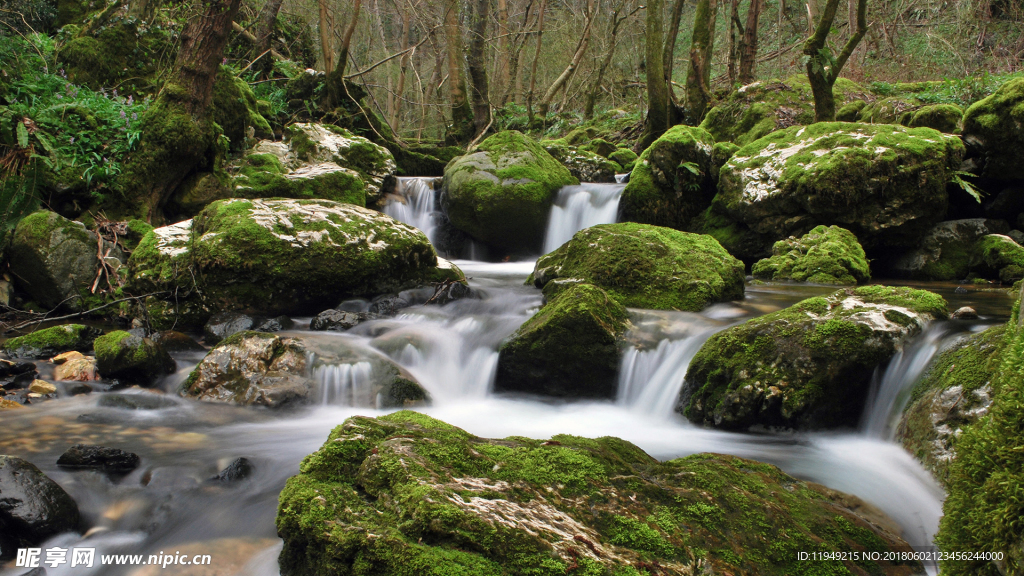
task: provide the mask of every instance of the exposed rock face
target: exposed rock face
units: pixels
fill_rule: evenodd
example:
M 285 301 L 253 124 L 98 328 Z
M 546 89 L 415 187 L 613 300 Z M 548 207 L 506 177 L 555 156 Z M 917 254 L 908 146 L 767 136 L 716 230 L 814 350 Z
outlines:
M 384 178 L 395 173 L 396 167 L 394 158 L 389 150 L 362 137 L 353 134 L 345 129 L 330 125 L 296 123 L 287 127 L 287 143 L 290 151 L 282 160 L 285 165 L 294 169 L 298 163 L 334 163 L 342 167 L 358 172 L 366 184 L 367 202 L 374 202 L 380 198 Z
M 995 180 L 1009 180 L 1024 179 L 1024 162 L 1021 161 L 1019 152 L 1024 146 L 1024 78 L 1016 78 L 1007 82 L 991 95 L 971 105 L 964 114 L 962 136 L 968 148 L 968 158 L 975 165 L 971 171 L 983 177 Z
M 870 278 L 870 270 L 866 256 L 856 237 L 850 232 L 837 226 L 818 226 L 800 238 L 791 237 L 774 243 L 772 256 L 753 265 L 752 270 L 753 277 L 771 280 L 790 280 L 822 284 L 853 285 L 867 282 Z
M 711 237 L 636 223 L 596 225 L 579 232 L 572 239 L 553 252 L 538 259 L 533 273 L 528 280 L 551 296 L 568 285 L 579 283 L 590 283 L 605 290 L 612 298 L 627 307 L 699 311 L 712 302 L 741 298 L 744 290 L 744 272 L 742 263 L 731 256 Z
M 944 484 L 949 479 L 949 467 L 956 455 L 955 444 L 963 429 L 988 413 L 992 399 L 991 381 L 996 371 L 1003 346 L 1005 327 L 997 326 L 980 333 L 965 336 L 950 347 L 942 351 L 914 389 L 911 402 L 906 407 L 896 430 L 896 439 Z
M 1010 227 L 1005 221 L 978 218 L 942 222 L 930 229 L 922 239 L 919 247 L 885 263 L 888 272 L 899 277 L 927 280 L 957 281 L 976 277 L 1011 282 L 1024 277 L 1024 248 L 1007 236 Z
M 88 231 L 82 223 L 68 220 L 53 212 L 39 211 L 23 218 L 17 225 L 8 253 L 10 266 L 15 282 L 19 289 L 31 295 L 35 301 L 47 308 L 54 308 L 61 305 L 73 310 L 81 310 L 80 295 L 89 289 L 95 279 L 99 262 L 97 257 L 99 239 L 95 233 Z M 103 252 L 119 262 L 123 262 L 125 258 L 120 248 L 104 240 Z
M 58 534 L 77 530 L 80 518 L 77 504 L 62 488 L 46 476 L 34 465 L 20 458 L 0 455 L 0 559 L 13 558 L 17 549 L 38 546 L 47 539 Z
M 773 466 L 725 455 L 700 454 L 660 463 L 632 444 L 616 438 L 589 439 L 559 434 L 546 442 L 517 437 L 497 441 L 475 437 L 462 430 L 420 414 L 404 411 L 379 418 L 353 417 L 335 429 L 321 449 L 307 457 L 281 494 L 276 527 L 285 544 L 279 560 L 282 576 L 359 573 L 368 565 L 380 576 L 427 574 L 542 576 L 657 573 L 662 575 L 735 574 L 792 575 L 802 571 L 796 553 L 803 548 L 825 551 L 877 550 L 912 551 L 906 543 L 856 511 L 862 501 L 788 476 Z M 864 567 L 850 562 L 834 566 L 854 574 L 924 574 L 917 563 L 897 565 L 880 562 Z M 767 538 L 762 534 L 786 534 L 785 539 Z
M 711 336 L 691 362 L 675 409 L 695 423 L 726 429 L 746 429 L 754 426 L 813 429 L 855 426 L 861 414 L 868 394 L 872 374 L 878 364 L 892 357 L 907 339 L 919 333 L 927 322 L 947 317 L 945 300 L 928 291 L 880 286 L 865 286 L 803 301 L 787 309 L 765 315 Z
M 560 187 L 580 183 L 568 170 L 532 139 L 516 131 L 506 131 L 490 136 L 479 145 L 476 152 L 454 159 L 446 168 L 440 202 L 452 225 L 480 241 L 504 253 L 537 253 L 541 245 L 550 208 Z
M 496 390 L 522 392 L 574 398 L 614 398 L 616 394 L 620 348 L 628 325 L 627 310 L 603 290 L 590 284 L 574 284 L 561 291 L 503 343 L 500 349 L 495 386 Z
M 9 355 L 16 358 L 50 358 L 64 352 L 73 351 L 85 352 L 91 350 L 95 339 L 99 334 L 99 330 L 79 324 L 67 324 L 43 329 L 7 340 L 3 346 L 3 350 Z
M 344 341 L 333 338 L 286 337 L 260 332 L 243 332 L 232 335 L 212 350 L 187 378 L 182 394 L 206 401 L 262 406 L 273 408 L 311 401 L 318 397 L 325 402 L 367 407 L 384 408 L 414 405 L 427 401 L 428 395 L 406 372 L 380 354 L 352 347 Z
M 163 299 L 148 299 L 147 306 L 157 328 L 170 327 L 176 320 L 179 328 L 202 326 L 212 314 L 223 310 L 270 316 L 281 314 L 312 314 L 322 309 L 322 303 L 353 297 L 370 297 L 445 279 L 465 281 L 454 267 L 441 267 L 429 241 L 422 232 L 381 213 L 352 205 L 320 200 L 233 200 L 218 201 L 205 209 L 193 220 L 153 230 L 133 253 L 129 264 L 130 278 L 125 290 L 139 295 L 163 290 L 171 294 Z
M 738 225 L 735 229 L 709 220 L 703 230 L 715 236 L 730 252 L 744 258 L 764 257 L 772 244 L 779 239 L 801 235 L 818 225 L 838 225 L 853 232 L 869 254 L 874 247 L 915 246 L 920 237 L 945 214 L 947 205 L 946 186 L 952 171 L 958 169 L 964 149 L 959 139 L 928 128 L 907 129 L 901 126 L 839 123 L 820 123 L 805 127 L 794 127 L 775 132 L 738 150 L 721 170 L 718 190 L 711 211 Z
M 690 228 L 690 221 L 709 206 L 715 194 L 715 183 L 717 179 L 714 168 L 713 155 L 714 139 L 711 134 L 700 128 L 680 125 L 670 129 L 642 153 L 634 166 L 620 202 L 620 212 L 623 220 L 669 227 L 681 230 Z
M 174 372 L 176 363 L 160 345 L 149 339 L 123 331 L 114 331 L 96 339 L 94 346 L 97 370 L 105 378 L 109 378 L 147 385 L 151 384 L 160 377 Z

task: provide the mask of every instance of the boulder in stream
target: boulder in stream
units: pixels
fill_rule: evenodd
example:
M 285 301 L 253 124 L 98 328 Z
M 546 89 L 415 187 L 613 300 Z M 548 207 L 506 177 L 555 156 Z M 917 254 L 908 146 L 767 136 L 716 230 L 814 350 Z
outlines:
M 101 332 L 95 328 L 79 324 L 66 324 L 42 329 L 9 339 L 3 344 L 3 349 L 10 357 L 36 359 L 49 358 L 68 351 L 86 352 L 91 350 L 95 339 Z
M 378 418 L 352 417 L 333 430 L 321 449 L 303 459 L 298 475 L 289 479 L 280 497 L 276 528 L 285 545 L 278 560 L 282 576 L 359 573 L 368 565 L 380 576 L 423 574 L 497 575 L 632 574 L 756 574 L 789 575 L 805 572 L 797 552 L 912 552 L 912 548 L 884 525 L 892 525 L 859 499 L 791 477 L 774 466 L 732 456 L 706 453 L 660 462 L 629 442 L 611 437 L 592 439 L 560 434 L 545 441 L 516 437 L 499 440 L 485 439 L 419 413 L 402 411 Z M 916 561 L 894 564 L 880 559 L 867 565 L 838 561 L 828 564 L 835 573 L 902 575 L 925 573 Z
M 77 530 L 80 522 L 79 510 L 75 501 L 57 484 L 40 471 L 36 466 L 18 457 L 0 455 L 0 559 L 14 558 L 15 549 L 38 546 L 47 539 L 58 534 Z
M 883 265 L 888 273 L 898 277 L 921 280 L 960 281 L 965 279 L 982 278 L 1012 283 L 1024 276 L 1024 248 L 1007 235 L 1011 232 L 1007 223 L 1001 220 L 975 218 L 941 222 L 933 227 L 923 236 L 918 247 L 883 261 Z
M 739 431 L 753 427 L 809 429 L 824 429 L 855 426 L 862 414 L 875 368 L 895 355 L 909 338 L 921 332 L 927 323 L 947 317 L 945 299 L 928 291 L 874 285 L 842 290 L 827 296 L 807 299 L 783 310 L 761 316 L 713 335 L 701 348 L 689 365 L 675 410 L 697 424 Z
M 139 466 L 140 459 L 137 454 L 125 451 L 120 449 L 94 445 L 76 444 L 71 447 L 58 458 L 57 463 L 59 467 L 71 469 L 94 469 L 111 473 L 126 474 Z
M 207 345 L 214 345 L 233 334 L 249 330 L 263 332 L 276 332 L 294 327 L 294 322 L 288 317 L 283 315 L 273 318 L 246 315 L 238 312 L 223 312 L 212 316 L 203 328 L 204 340 Z
M 576 233 L 570 241 L 538 260 L 528 282 L 542 289 L 549 298 L 570 284 L 589 283 L 601 288 L 623 306 L 652 309 L 699 311 L 713 302 L 743 298 L 744 289 L 744 268 L 742 262 L 733 257 L 712 237 L 655 226 L 633 223 L 595 225 Z
M 97 368 L 101 376 L 105 378 L 118 379 L 127 382 L 147 385 L 152 383 L 160 377 L 174 372 L 176 364 L 167 351 L 151 340 L 125 331 L 114 331 L 96 339 L 94 346 Z
M 792 237 L 776 242 L 773 247 L 773 256 L 753 264 L 752 271 L 753 277 L 769 280 L 789 280 L 821 284 L 852 285 L 866 283 L 870 278 L 870 270 L 865 251 L 851 232 L 837 226 L 818 226 L 799 238 Z

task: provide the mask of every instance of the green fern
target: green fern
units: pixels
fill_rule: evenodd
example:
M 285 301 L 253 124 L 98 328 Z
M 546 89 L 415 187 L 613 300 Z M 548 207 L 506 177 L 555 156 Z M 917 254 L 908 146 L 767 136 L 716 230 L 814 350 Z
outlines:
M 984 195 L 984 193 L 973 184 L 963 178 L 968 177 L 973 177 L 974 175 L 968 172 L 960 171 L 955 171 L 951 173 L 950 182 L 957 185 L 973 198 L 980 204 Z

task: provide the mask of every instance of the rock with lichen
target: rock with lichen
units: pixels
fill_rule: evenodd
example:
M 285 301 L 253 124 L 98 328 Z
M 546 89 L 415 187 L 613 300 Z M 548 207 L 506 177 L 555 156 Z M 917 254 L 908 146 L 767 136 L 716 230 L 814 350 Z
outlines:
M 713 335 L 702 347 L 690 364 L 675 408 L 693 422 L 718 428 L 740 430 L 756 427 L 807 429 L 825 429 L 855 426 L 862 414 L 875 368 L 895 355 L 908 339 L 921 332 L 927 322 L 947 318 L 944 298 L 930 292 L 901 287 L 865 286 L 805 300 L 785 309 L 770 313 Z
M 403 411 L 376 418 L 354 416 L 333 430 L 322 448 L 303 459 L 299 474 L 289 479 L 281 494 L 276 524 L 284 543 L 279 560 L 282 576 L 361 573 L 369 567 L 381 576 L 458 574 L 464 576 L 562 576 L 569 574 L 636 576 L 652 573 L 668 576 L 703 574 L 754 574 L 780 576 L 802 573 L 799 551 L 913 551 L 889 526 L 893 525 L 859 499 L 793 478 L 773 466 L 727 455 L 699 454 L 660 463 L 629 442 L 610 437 L 592 439 L 560 434 L 546 441 L 525 438 L 485 439 L 419 413 Z M 896 565 L 882 559 L 859 563 L 825 559 L 814 565 L 831 573 L 905 575 L 925 573 L 916 561 Z
M 771 280 L 789 280 L 821 284 L 852 285 L 866 283 L 870 278 L 870 269 L 864 250 L 851 232 L 837 226 L 818 226 L 800 238 L 792 237 L 776 242 L 773 247 L 773 255 L 754 264 L 752 268 L 752 275 L 756 278 Z
M 576 147 L 546 142 L 541 142 L 547 152 L 566 167 L 572 176 L 581 182 L 614 183 L 616 174 L 622 171 L 622 167 L 616 162 L 591 151 Z

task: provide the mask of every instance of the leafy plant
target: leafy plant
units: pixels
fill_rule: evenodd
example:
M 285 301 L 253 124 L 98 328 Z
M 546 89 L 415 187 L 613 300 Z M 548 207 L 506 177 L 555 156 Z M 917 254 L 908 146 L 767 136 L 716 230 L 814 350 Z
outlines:
M 973 177 L 974 175 L 968 172 L 959 171 L 955 171 L 951 173 L 950 182 L 959 186 L 980 204 L 985 193 L 964 178 L 969 177 Z

